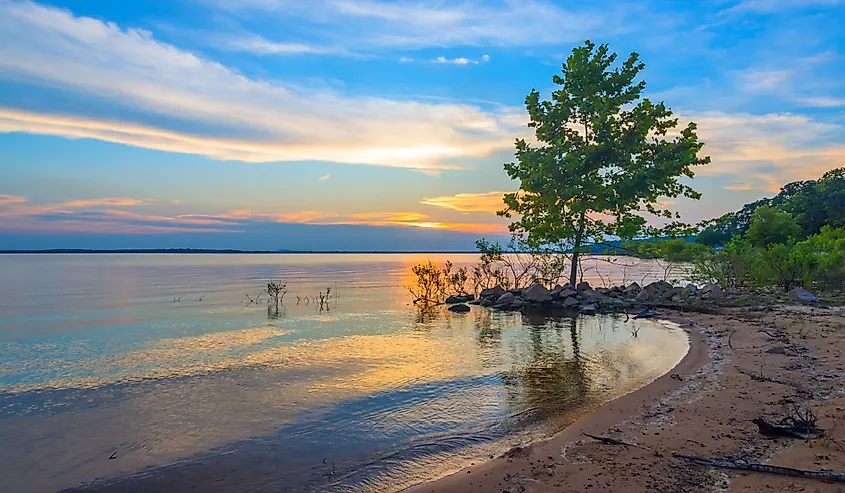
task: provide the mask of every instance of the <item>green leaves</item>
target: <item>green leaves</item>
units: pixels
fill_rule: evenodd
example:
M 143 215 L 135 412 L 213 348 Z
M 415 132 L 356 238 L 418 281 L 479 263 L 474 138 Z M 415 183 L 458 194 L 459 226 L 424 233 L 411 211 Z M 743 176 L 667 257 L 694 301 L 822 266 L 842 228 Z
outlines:
M 634 52 L 621 64 L 616 63 L 617 55 L 610 52 L 607 45 L 596 45 L 589 40 L 575 48 L 562 67 L 562 73 L 552 78 L 558 88 L 544 101 L 535 89 L 524 100 L 538 144 L 532 145 L 520 139 L 515 142 L 516 161 L 503 165 L 510 178 L 520 181 L 520 191 L 506 195 L 503 217 L 520 216 L 510 227 L 512 234 L 527 234 L 527 241 L 534 245 L 565 243 L 571 245 L 576 255 L 585 239 L 601 239 L 615 235 L 627 240 L 645 232 L 661 234 L 657 228 L 647 228 L 644 213 L 667 219 L 679 219 L 659 201 L 663 198 L 686 197 L 696 199 L 701 195 L 679 179 L 694 176 L 693 167 L 710 163 L 709 157 L 698 157 L 704 144 L 697 139 L 695 123 L 691 123 L 671 139 L 666 136 L 679 124 L 665 104 L 640 98 L 646 82 L 636 80 L 644 65 Z M 673 223 L 674 229 L 683 229 L 679 223 Z

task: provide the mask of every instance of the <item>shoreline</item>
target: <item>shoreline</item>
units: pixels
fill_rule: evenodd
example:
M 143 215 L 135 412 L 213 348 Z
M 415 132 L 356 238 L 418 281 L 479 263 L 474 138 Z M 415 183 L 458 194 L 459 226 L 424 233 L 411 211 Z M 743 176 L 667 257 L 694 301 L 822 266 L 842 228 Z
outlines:
M 475 478 L 488 477 L 501 469 L 513 469 L 507 465 L 512 464 L 515 456 L 526 455 L 526 451 L 548 447 L 580 439 L 583 433 L 592 432 L 629 416 L 637 407 L 654 401 L 665 394 L 680 389 L 683 383 L 672 375 L 691 373 L 699 369 L 709 362 L 708 345 L 701 331 L 681 325 L 677 319 L 680 314 L 662 317 L 657 322 L 665 321 L 678 324 L 678 328 L 686 333 L 689 339 L 689 348 L 683 358 L 672 368 L 664 374 L 641 388 L 612 400 L 581 417 L 561 431 L 550 437 L 530 444 L 474 466 L 469 466 L 432 481 L 421 483 L 402 490 L 398 493 L 445 493 L 461 491 L 478 491 L 478 488 L 472 489 Z
M 432 481 L 404 489 L 401 493 L 554 493 L 596 491 L 633 493 L 674 492 L 714 492 L 803 491 L 818 493 L 841 493 L 843 485 L 814 479 L 708 467 L 675 458 L 674 454 L 774 465 L 812 471 L 845 472 L 845 431 L 836 432 L 836 422 L 845 409 L 845 309 L 782 305 L 768 308 L 724 308 L 706 315 L 662 310 L 657 318 L 678 323 L 690 336 L 690 351 L 673 369 L 644 387 L 601 406 L 552 437 Z M 828 436 L 811 440 L 764 437 L 753 420 L 760 418 L 774 424 L 798 410 L 811 411 Z M 586 437 L 583 433 L 620 440 L 630 446 L 605 443 Z

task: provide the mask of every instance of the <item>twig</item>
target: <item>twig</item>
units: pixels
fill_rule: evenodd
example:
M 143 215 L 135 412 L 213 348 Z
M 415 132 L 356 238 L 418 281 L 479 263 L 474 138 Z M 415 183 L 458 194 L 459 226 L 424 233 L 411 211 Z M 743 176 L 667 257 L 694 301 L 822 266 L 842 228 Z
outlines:
M 705 466 L 718 468 L 749 471 L 779 475 L 845 483 L 845 473 L 839 473 L 819 471 L 810 471 L 785 467 L 761 464 L 727 461 L 694 456 L 688 456 L 675 453 L 673 457 Z
M 608 445 L 619 445 L 642 449 L 657 454 L 657 452 L 653 450 L 646 447 L 640 445 L 627 442 L 609 437 L 592 435 L 587 433 L 583 433 L 583 435 Z

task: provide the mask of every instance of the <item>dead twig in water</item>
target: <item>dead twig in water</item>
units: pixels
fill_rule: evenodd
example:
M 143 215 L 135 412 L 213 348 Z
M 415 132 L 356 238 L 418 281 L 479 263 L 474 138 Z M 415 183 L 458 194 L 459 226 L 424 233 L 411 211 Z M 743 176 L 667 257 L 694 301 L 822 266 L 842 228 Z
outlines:
M 821 480 L 841 483 L 845 483 L 845 473 L 839 473 L 819 471 L 811 471 L 785 467 L 761 464 L 729 461 L 693 456 L 682 455 L 675 453 L 673 457 L 700 465 L 710 467 L 725 469 L 740 470 L 787 476 Z

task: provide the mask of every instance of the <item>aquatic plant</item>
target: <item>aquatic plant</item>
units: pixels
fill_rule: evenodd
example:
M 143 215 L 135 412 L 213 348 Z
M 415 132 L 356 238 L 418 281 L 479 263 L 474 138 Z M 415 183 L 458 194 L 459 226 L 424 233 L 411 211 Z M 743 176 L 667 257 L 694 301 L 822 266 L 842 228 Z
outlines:
M 281 280 L 277 282 L 275 281 L 268 281 L 267 287 L 266 291 L 270 297 L 271 301 L 275 306 L 278 310 L 279 305 L 283 303 L 284 296 L 285 296 L 288 290 L 287 286 L 287 282 L 282 282 Z

